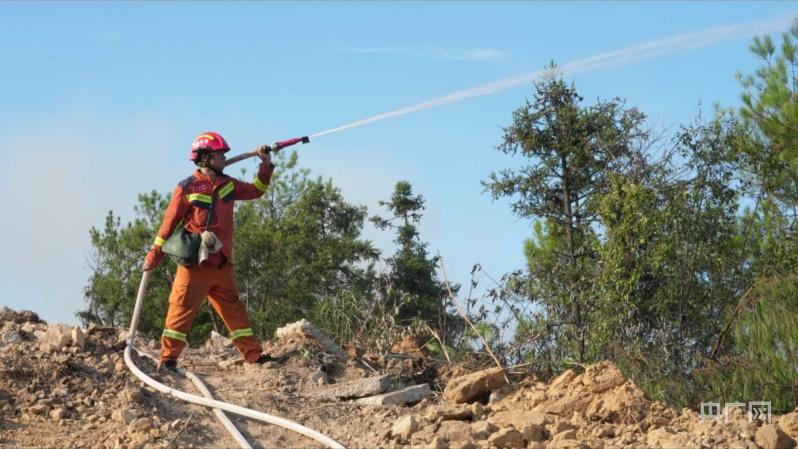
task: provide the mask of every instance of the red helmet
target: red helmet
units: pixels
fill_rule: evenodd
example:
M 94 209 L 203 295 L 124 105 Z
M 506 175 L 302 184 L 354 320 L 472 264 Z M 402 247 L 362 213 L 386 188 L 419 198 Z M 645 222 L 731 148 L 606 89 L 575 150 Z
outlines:
M 212 152 L 219 151 L 226 152 L 231 149 L 225 139 L 219 134 L 212 131 L 202 133 L 202 134 L 195 138 L 191 146 L 190 160 L 195 162 L 199 160 L 201 152 Z

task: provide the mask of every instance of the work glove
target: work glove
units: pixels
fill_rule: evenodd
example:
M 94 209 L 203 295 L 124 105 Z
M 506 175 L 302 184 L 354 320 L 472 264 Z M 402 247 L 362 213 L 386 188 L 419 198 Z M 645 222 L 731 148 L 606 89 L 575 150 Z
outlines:
M 149 271 L 155 269 L 160 263 L 162 259 L 164 254 L 161 247 L 157 245 L 153 245 L 152 247 L 145 257 L 145 261 L 143 265 L 143 271 Z
M 258 149 L 258 155 L 260 158 L 262 163 L 267 165 L 271 163 L 271 155 L 272 147 L 268 145 L 261 145 Z

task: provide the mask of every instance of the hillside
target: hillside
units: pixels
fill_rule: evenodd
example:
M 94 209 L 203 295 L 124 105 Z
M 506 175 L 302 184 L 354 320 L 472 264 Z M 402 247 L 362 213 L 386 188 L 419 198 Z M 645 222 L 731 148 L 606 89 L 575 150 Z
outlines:
M 350 449 L 393 448 L 470 448 L 605 449 L 681 448 L 790 449 L 798 438 L 798 411 L 773 418 L 771 424 L 749 419 L 745 411 L 734 408 L 728 419 L 708 420 L 691 410 L 675 410 L 648 398 L 609 361 L 589 366 L 581 375 L 569 370 L 547 384 L 512 369 L 505 373 L 496 368 L 452 366 L 427 357 L 407 343 L 401 353 L 381 355 L 362 354 L 350 347 L 347 356 L 294 329 L 265 348 L 285 361 L 261 366 L 243 365 L 227 339 L 215 335 L 203 348 L 188 348 L 180 363 L 201 377 L 218 399 L 289 419 L 326 434 Z M 146 386 L 130 372 L 122 359 L 126 330 L 96 326 L 80 329 L 42 322 L 34 312 L 17 312 L 0 308 L 0 448 L 222 448 L 237 447 L 209 409 L 175 400 Z M 286 429 L 229 415 L 254 448 L 322 448 L 319 443 Z M 195 388 L 184 376 L 158 371 L 149 359 L 137 359 L 137 366 L 164 384 L 197 394 Z M 157 342 L 140 340 L 137 347 L 155 355 Z M 391 393 L 405 390 L 402 397 Z

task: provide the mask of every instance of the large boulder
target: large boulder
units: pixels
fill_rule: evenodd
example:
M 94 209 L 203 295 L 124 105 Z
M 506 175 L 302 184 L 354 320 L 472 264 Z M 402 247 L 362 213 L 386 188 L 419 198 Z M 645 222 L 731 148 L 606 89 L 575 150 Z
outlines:
M 42 343 L 47 345 L 54 350 L 59 350 L 64 347 L 70 345 L 83 348 L 85 343 L 85 335 L 79 327 L 74 327 L 63 324 L 50 324 L 47 328 L 46 332 L 40 339 Z
M 497 367 L 476 372 L 450 380 L 444 391 L 444 398 L 451 402 L 458 403 L 464 403 L 477 401 L 487 396 L 493 391 L 503 386 L 507 383 L 503 369 Z
M 755 437 L 755 440 L 758 445 L 764 449 L 791 449 L 795 447 L 796 443 L 792 438 L 782 431 L 782 429 L 776 424 L 766 424 L 757 430 Z

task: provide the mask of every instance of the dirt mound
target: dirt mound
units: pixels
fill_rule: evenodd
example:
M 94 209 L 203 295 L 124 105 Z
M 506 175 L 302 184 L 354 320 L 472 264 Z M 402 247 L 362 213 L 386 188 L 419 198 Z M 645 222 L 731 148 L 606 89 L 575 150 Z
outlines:
M 408 350 L 404 354 L 364 355 L 354 347 L 341 352 L 307 332 L 307 325 L 281 340 L 265 343 L 265 349 L 284 361 L 261 366 L 243 364 L 229 340 L 216 334 L 201 348 L 188 348 L 179 363 L 200 376 L 218 399 L 289 419 L 328 435 L 349 448 L 429 449 L 489 449 L 493 448 L 584 449 L 697 448 L 790 449 L 798 435 L 798 411 L 774 419 L 772 424 L 750 422 L 744 410 L 734 409 L 727 420 L 702 420 L 694 410 L 677 411 L 648 398 L 609 361 L 590 366 L 581 374 L 569 370 L 547 384 L 528 377 L 510 384 L 496 368 L 473 372 L 464 367 L 444 365 Z M 122 358 L 126 332 L 116 328 L 95 326 L 85 329 L 44 323 L 32 312 L 15 312 L 0 308 L 0 448 L 232 448 L 237 446 L 209 410 L 178 401 L 145 386 L 129 372 Z M 228 415 L 255 448 L 320 448 L 316 442 L 288 430 Z M 158 371 L 147 358 L 135 362 L 147 374 L 173 387 L 196 394 L 193 385 L 181 376 Z M 138 340 L 136 347 L 156 355 L 158 342 Z

